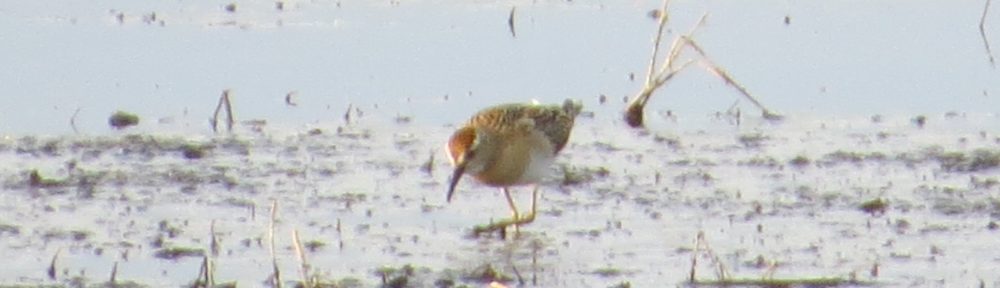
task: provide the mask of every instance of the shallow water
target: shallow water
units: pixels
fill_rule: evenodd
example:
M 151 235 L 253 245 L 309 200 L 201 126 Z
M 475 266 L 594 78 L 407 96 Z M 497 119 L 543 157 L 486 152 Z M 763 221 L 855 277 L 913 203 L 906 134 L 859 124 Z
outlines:
M 757 277 L 767 268 L 753 263 L 777 263 L 775 277 L 855 277 L 898 286 L 995 284 L 993 269 L 1000 254 L 991 253 L 998 212 L 996 163 L 979 170 L 971 168 L 976 150 L 998 157 L 998 135 L 969 127 L 989 127 L 973 117 L 932 117 L 923 129 L 904 119 L 887 118 L 875 124 L 868 119 L 816 120 L 793 118 L 783 123 L 738 127 L 720 122 L 728 131 L 667 133 L 630 131 L 615 119 L 581 118 L 571 142 L 544 190 L 539 218 L 517 239 L 468 238 L 471 226 L 507 216 L 506 206 L 496 190 L 464 180 L 452 204 L 443 201 L 448 169 L 438 149 L 449 129 L 360 119 L 363 123 L 298 132 L 270 131 L 215 137 L 123 135 L 95 137 L 23 137 L 3 141 L 4 226 L 15 229 L 4 233 L 3 257 L 16 261 L 2 275 L 14 283 L 47 283 L 45 273 L 51 258 L 60 248 L 58 280 L 82 275 L 90 281 L 105 281 L 114 262 L 119 262 L 118 278 L 156 286 L 193 282 L 201 261 L 199 256 L 166 261 L 152 256 L 163 247 L 181 246 L 209 250 L 212 222 L 223 249 L 216 258 L 217 279 L 253 283 L 265 280 L 270 268 L 267 240 L 270 201 L 278 201 L 276 244 L 285 279 L 297 279 L 298 266 L 291 244 L 291 230 L 298 230 L 304 242 L 319 241 L 326 245 L 308 254 L 311 268 L 331 279 L 356 278 L 370 286 L 381 282 L 374 272 L 378 267 L 411 265 L 428 270 L 424 285 L 489 264 L 508 274 L 515 270 L 545 286 L 605 286 L 626 281 L 638 286 L 679 283 L 687 277 L 695 235 L 703 231 L 710 246 L 734 276 Z M 183 142 L 210 146 L 204 159 L 186 159 L 179 148 Z M 889 202 L 886 212 L 872 215 L 859 209 L 863 202 L 880 198 Z M 31 186 L 28 179 L 31 168 L 47 179 L 69 179 L 52 186 Z M 581 181 L 563 186 L 564 168 Z M 700 277 L 714 279 L 711 266 L 704 266 Z M 436 156 L 430 172 L 421 169 L 432 154 Z M 868 274 L 874 265 L 880 266 L 877 278 Z M 609 127 L 616 127 L 615 137 L 607 138 Z M 528 193 L 520 192 L 519 201 L 526 204 Z
M 703 12 L 711 15 L 696 37 L 712 58 L 772 109 L 788 116 L 782 122 L 766 122 L 725 83 L 696 68 L 681 74 L 654 97 L 648 110 L 649 131 L 631 130 L 620 121 L 623 99 L 639 89 L 655 23 L 645 14 L 660 3 L 490 2 L 286 2 L 284 11 L 268 3 L 237 3 L 235 13 L 224 10 L 225 2 L 134 3 L 130 1 L 74 4 L 39 1 L 0 9 L 1 58 L 8 68 L 0 72 L 0 117 L 0 256 L 9 261 L 0 272 L 0 284 L 103 283 L 117 262 L 117 279 L 152 286 L 177 286 L 195 281 L 202 257 L 156 258 L 156 253 L 172 246 L 210 250 L 213 227 L 221 249 L 214 258 L 217 281 L 262 286 L 272 272 L 268 238 L 271 201 L 279 206 L 273 236 L 284 281 L 301 280 L 291 234 L 297 230 L 302 241 L 325 244 L 307 254 L 312 273 L 325 280 L 381 285 L 380 267 L 416 267 L 410 286 L 429 286 L 444 278 L 480 287 L 477 268 L 490 266 L 507 276 L 522 275 L 526 286 L 608 286 L 627 282 L 639 288 L 683 284 L 689 275 L 696 235 L 702 231 L 718 262 L 700 254 L 697 277 L 712 281 L 719 262 L 736 278 L 758 278 L 770 272 L 776 278 L 829 277 L 854 278 L 890 286 L 998 286 L 996 236 L 1000 207 L 997 162 L 1000 125 L 997 71 L 989 65 L 977 28 L 982 3 L 788 3 L 674 2 L 672 31 L 686 31 Z M 449 166 L 441 148 L 453 127 L 485 104 L 530 100 L 556 103 L 567 97 L 582 99 L 586 109 L 543 191 L 539 217 L 516 239 L 470 238 L 470 227 L 509 215 L 497 190 L 464 179 L 452 203 L 444 203 Z M 207 125 L 222 89 L 232 89 L 237 119 L 267 121 L 262 125 L 239 124 L 234 133 L 214 135 Z M 142 116 L 139 126 L 120 131 L 107 128 L 107 116 L 119 108 Z M 888 202 L 885 212 L 869 214 L 858 207 L 877 198 Z M 183 152 L 190 146 L 207 148 L 203 159 L 188 159 Z M 514 6 L 517 36 L 512 38 L 506 20 Z M 738 125 L 727 111 L 734 104 L 742 112 Z M 528 188 L 519 188 L 518 203 L 528 204 Z M 56 280 L 45 274 L 56 254 Z M 44 181 L 31 183 L 32 170 Z M 922 128 L 912 119 L 926 116 Z

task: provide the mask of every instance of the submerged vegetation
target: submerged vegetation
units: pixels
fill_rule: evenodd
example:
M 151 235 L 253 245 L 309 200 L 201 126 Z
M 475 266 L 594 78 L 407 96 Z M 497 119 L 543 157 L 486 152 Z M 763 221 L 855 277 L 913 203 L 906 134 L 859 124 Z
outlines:
M 431 200 L 413 200 L 436 187 L 431 181 L 442 164 L 427 154 L 429 144 L 409 137 L 405 146 L 396 138 L 382 139 L 370 129 L 366 137 L 345 137 L 308 132 L 280 141 L 268 136 L 219 136 L 201 140 L 177 136 L 129 135 L 90 137 L 23 137 L 0 141 L 0 154 L 33 159 L 2 177 L 4 187 L 16 194 L 86 205 L 117 203 L 116 217 L 132 219 L 163 204 L 179 207 L 198 207 L 207 215 L 216 208 L 237 214 L 207 218 L 228 220 L 230 227 L 209 233 L 194 225 L 205 218 L 162 218 L 132 235 L 147 235 L 145 240 L 132 239 L 115 245 L 106 245 L 106 232 L 92 227 L 42 230 L 7 219 L 0 223 L 0 237 L 18 239 L 31 236 L 50 242 L 92 246 L 99 258 L 122 253 L 131 258 L 151 257 L 189 266 L 196 259 L 203 259 L 208 271 L 229 271 L 233 256 L 268 247 L 271 241 L 256 223 L 267 218 L 261 197 L 273 197 L 300 207 L 289 214 L 331 211 L 336 217 L 311 218 L 305 223 L 277 220 L 275 225 L 304 225 L 309 233 L 301 243 L 289 244 L 278 234 L 275 251 L 293 251 L 309 261 L 293 269 L 281 268 L 281 280 L 294 287 L 478 287 L 489 284 L 515 286 L 522 281 L 516 266 L 502 261 L 481 261 L 474 265 L 421 267 L 414 264 L 367 269 L 368 275 L 333 270 L 323 257 L 368 248 L 355 239 L 385 234 L 398 224 L 381 218 L 383 214 L 415 209 L 427 217 L 456 208 Z M 542 206 L 548 221 L 560 222 L 582 208 L 636 204 L 645 220 L 679 222 L 673 209 L 689 207 L 710 211 L 753 200 L 751 212 L 730 217 L 737 221 L 767 221 L 775 216 L 814 209 L 859 211 L 871 215 L 906 215 L 916 210 L 942 215 L 1000 215 L 1000 202 L 986 194 L 1000 186 L 993 173 L 1000 163 L 1000 150 L 993 148 L 960 149 L 941 145 L 912 146 L 895 152 L 840 146 L 827 151 L 807 151 L 782 155 L 767 152 L 786 140 L 761 133 L 747 133 L 707 148 L 693 156 L 682 156 L 705 141 L 689 136 L 662 158 L 643 155 L 620 143 L 601 140 L 576 144 L 580 157 L 607 157 L 613 161 L 583 161 L 570 157 L 553 173 L 560 189 L 547 191 Z M 881 171 L 929 171 L 939 179 L 961 178 L 959 183 L 919 185 L 894 195 L 906 183 L 872 186 L 828 172 L 871 168 Z M 689 284 L 696 286 L 863 286 L 871 283 L 832 275 L 822 277 L 749 279 L 730 276 L 713 279 L 698 277 Z M 591 227 L 538 232 L 533 224 L 523 228 L 530 237 L 603 241 L 638 231 L 632 217 Z M 427 189 L 417 191 L 371 190 L 364 187 L 342 188 L 337 185 L 356 183 L 347 178 L 382 170 L 396 182 L 416 174 Z M 579 272 L 618 287 L 629 287 L 650 275 L 621 264 L 590 267 Z M 759 194 L 755 187 L 724 188 L 735 176 L 726 169 L 732 168 L 767 175 L 762 181 L 787 185 Z M 390 238 L 385 254 L 414 257 L 420 250 L 401 251 L 400 245 L 423 245 L 435 236 L 418 233 Z M 912 231 L 947 231 L 914 221 L 909 217 L 883 217 L 894 234 Z M 406 160 L 384 159 L 374 162 L 352 153 L 372 150 L 370 141 L 385 141 L 386 151 L 405 151 Z M 67 204 L 40 206 L 42 216 L 77 209 Z M 811 175 L 824 175 L 830 182 L 812 183 L 794 179 Z M 997 230 L 997 221 L 988 220 L 974 226 L 985 231 Z M 57 279 L 64 279 L 58 267 L 68 263 L 65 250 L 55 263 Z M 657 168 L 649 171 L 637 170 L 614 160 Z M 784 267 L 762 259 L 755 267 L 780 269 Z M 760 223 L 757 234 L 783 229 Z M 249 281 L 245 279 L 219 279 L 216 286 Z M 663 141 L 650 136 L 653 147 L 664 148 Z M 296 256 L 278 256 L 279 261 L 299 261 Z M 118 269 L 129 268 L 129 261 L 120 261 Z M 467 235 L 466 230 L 458 230 L 448 235 Z M 491 236 L 476 241 L 500 241 Z M 74 278 L 83 283 L 94 283 L 86 278 Z M 208 283 L 204 275 L 194 283 Z M 770 196 L 780 200 L 769 204 Z
M 116 129 L 122 129 L 139 124 L 139 117 L 135 114 L 127 112 L 121 111 L 117 111 L 111 115 L 108 121 L 110 126 Z

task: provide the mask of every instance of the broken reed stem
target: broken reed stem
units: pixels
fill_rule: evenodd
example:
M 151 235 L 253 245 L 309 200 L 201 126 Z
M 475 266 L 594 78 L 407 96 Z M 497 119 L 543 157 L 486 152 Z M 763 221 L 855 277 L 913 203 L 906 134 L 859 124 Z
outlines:
M 698 62 L 702 64 L 705 69 L 723 79 L 728 85 L 734 87 L 757 107 L 761 110 L 764 118 L 770 120 L 780 120 L 781 116 L 771 112 L 752 96 L 744 86 L 735 81 L 731 75 L 723 69 L 713 63 L 702 48 L 693 40 L 693 35 L 699 28 L 703 27 L 707 18 L 707 14 L 702 15 L 694 27 L 687 33 L 675 38 L 671 45 L 670 51 L 658 69 L 655 68 L 659 52 L 659 48 L 664 28 L 667 21 L 667 14 L 668 0 L 664 0 L 663 9 L 658 26 L 657 33 L 654 37 L 654 45 L 648 69 L 644 86 L 636 95 L 629 104 L 625 112 L 625 120 L 628 125 L 635 128 L 643 126 L 643 110 L 648 100 L 656 90 L 694 62 L 694 60 L 689 60 L 679 67 L 675 68 L 674 64 L 685 47 L 689 47 L 700 55 Z
M 700 246 L 700 242 L 703 237 L 703 231 L 699 231 L 696 237 L 695 242 L 695 246 L 692 252 L 691 266 L 689 274 L 689 283 L 694 284 L 696 281 L 696 274 L 697 260 L 699 253 Z
M 203 261 L 199 270 L 199 273 L 194 286 L 199 287 L 215 287 L 214 276 L 214 268 L 212 264 L 213 262 L 210 260 L 208 255 L 203 256 Z
M 686 33 L 674 39 L 672 44 L 670 53 L 667 56 L 667 61 L 661 68 L 656 75 L 660 76 L 666 73 L 675 73 L 678 71 L 683 70 L 684 66 L 674 70 L 673 65 L 674 61 L 679 58 L 680 53 L 684 47 L 686 47 L 689 39 L 692 39 L 694 34 L 699 28 L 703 27 L 707 19 L 708 13 L 702 15 L 693 27 Z M 664 78 L 663 76 L 658 78 Z
M 515 19 L 516 6 L 512 6 L 510 11 L 508 20 L 508 24 L 510 32 L 513 38 L 516 38 Z
M 225 90 L 223 95 L 224 101 L 225 99 L 225 104 L 227 115 L 227 131 L 231 133 L 235 122 L 234 117 L 234 112 L 233 112 L 229 90 Z
M 56 280 L 57 271 L 56 267 L 56 263 L 59 255 L 60 255 L 62 248 L 58 248 L 51 261 L 48 269 L 47 272 L 48 275 L 51 280 Z
M 311 280 L 308 276 L 308 272 L 310 268 L 305 255 L 299 236 L 298 230 L 294 228 L 292 235 L 294 245 L 297 257 L 300 264 L 300 274 L 303 287 L 314 287 Z
M 664 62 L 659 69 L 654 73 L 652 65 L 648 72 L 650 76 L 646 77 L 653 79 L 643 88 L 650 90 L 646 98 L 648 98 L 657 89 L 694 61 L 688 61 L 679 68 L 674 69 L 674 63 L 679 57 L 681 51 L 687 44 L 687 40 L 695 33 L 697 29 L 703 26 L 708 14 L 704 14 L 690 31 L 682 36 L 675 38 L 671 44 L 671 48 Z M 640 104 L 645 106 L 645 100 Z M 662 26 L 658 34 L 662 32 Z M 654 54 L 654 60 L 658 55 Z
M 689 275 L 690 279 L 689 280 L 690 283 L 697 283 L 696 273 L 697 259 L 700 254 L 705 253 L 716 265 L 716 273 L 719 282 L 724 282 L 729 280 L 730 276 L 728 270 L 716 254 L 712 250 L 707 241 L 703 231 L 699 231 L 695 241 L 695 247 L 692 256 L 692 266 Z
M 996 69 L 995 59 L 991 50 L 990 44 L 989 44 L 985 29 L 985 23 L 988 11 L 991 4 L 991 0 L 986 0 L 982 15 L 979 24 L 979 28 L 982 39 L 983 39 L 988 58 L 992 67 Z
M 197 273 L 195 281 L 192 286 L 195 287 L 207 287 L 206 271 L 207 269 L 207 256 L 203 256 L 203 260 L 200 265 L 198 273 Z
M 353 106 L 350 102 L 343 116 L 346 126 L 347 125 L 351 124 L 351 110 L 353 107 Z
M 216 236 L 215 225 L 216 221 L 213 219 L 211 222 L 210 226 L 211 242 L 210 247 L 211 253 L 213 257 L 217 257 L 221 248 L 220 247 L 220 243 L 217 237 Z
M 213 114 L 213 117 L 210 119 L 212 127 L 213 133 L 217 133 L 218 131 L 218 122 L 219 114 L 223 106 L 224 96 L 225 94 L 229 91 L 224 89 L 223 96 L 220 96 L 218 103 Z
M 234 117 L 230 97 L 230 90 L 226 88 L 220 98 L 211 120 L 212 128 L 214 133 L 218 133 L 218 124 L 219 114 L 224 107 L 227 114 L 227 131 L 232 133 L 232 128 L 234 125 Z
M 633 99 L 629 104 L 625 114 L 625 119 L 628 125 L 632 127 L 639 127 L 643 125 L 643 110 L 648 100 L 656 90 L 662 86 L 679 72 L 683 70 L 690 65 L 692 61 L 689 61 L 680 67 L 674 69 L 674 62 L 679 58 L 680 52 L 686 44 L 684 38 L 678 37 L 672 42 L 669 53 L 665 58 L 659 69 L 656 69 L 656 62 L 659 57 L 659 50 L 662 39 L 662 35 L 669 17 L 667 11 L 669 0 L 664 0 L 658 24 L 657 32 L 654 37 L 652 53 L 647 71 L 646 80 L 642 89 Z M 704 24 L 707 14 L 705 14 L 700 19 L 695 26 L 688 32 L 687 36 L 691 35 L 700 27 Z
M 683 36 L 686 40 L 687 45 L 697 52 L 702 58 L 699 62 L 702 66 L 704 68 L 718 77 L 722 78 L 726 83 L 726 84 L 735 88 L 746 98 L 759 109 L 761 110 L 765 119 L 774 120 L 780 119 L 780 116 L 770 111 L 751 95 L 749 91 L 742 85 L 735 81 L 733 77 L 726 71 L 711 61 L 704 50 L 700 46 L 698 43 L 688 36 Z
M 669 0 L 664 0 L 658 23 L 657 33 L 653 37 L 653 45 L 646 77 L 644 83 L 643 88 L 632 100 L 629 104 L 625 113 L 625 120 L 628 125 L 632 127 L 639 127 L 643 125 L 643 108 L 655 89 L 654 84 L 656 77 L 653 73 L 656 65 L 656 60 L 658 56 L 660 44 L 662 37 L 663 31 L 669 18 L 667 11 Z M 670 58 L 664 61 L 671 62 Z M 668 62 L 667 67 L 671 65 Z
M 117 273 L 118 263 L 119 262 L 115 261 L 110 275 L 109 284 L 111 287 L 115 287 L 117 286 L 116 281 Z
M 215 261 L 210 258 L 206 257 L 206 279 L 207 283 L 209 286 L 207 287 L 215 287 L 214 274 L 215 270 L 214 269 L 214 262 Z
M 73 131 L 77 134 L 79 133 L 78 129 L 76 125 L 75 119 L 76 119 L 81 109 L 82 108 L 78 107 L 70 118 L 69 123 Z
M 268 236 L 270 249 L 269 249 L 272 260 L 273 268 L 273 273 L 274 287 L 281 288 L 282 286 L 282 282 L 280 276 L 280 272 L 276 255 L 275 251 L 274 234 L 274 228 L 276 219 L 277 211 L 277 200 L 272 200 L 270 211 L 271 215 L 269 226 L 269 231 Z
M 681 37 L 677 37 L 671 44 L 671 49 L 663 65 L 657 72 L 653 82 L 645 88 L 649 90 L 646 97 L 647 99 L 659 88 L 671 79 L 678 73 L 686 68 L 695 62 L 694 60 L 687 61 L 679 67 L 675 69 L 673 64 L 679 57 L 680 53 L 684 47 L 688 45 L 688 41 L 696 31 L 699 28 L 703 26 L 707 18 L 707 14 L 703 14 L 693 28 Z M 645 100 L 640 104 L 645 106 Z
M 647 89 L 648 91 L 647 98 L 651 96 L 655 91 L 665 84 L 680 72 L 691 65 L 697 62 L 693 60 L 689 60 L 682 64 L 678 69 L 670 71 L 656 81 L 653 86 L 651 86 Z M 645 106 L 645 103 L 641 104 Z
M 662 5 L 661 12 L 659 15 L 657 32 L 654 38 L 652 51 L 648 68 L 645 82 L 644 82 L 647 87 L 653 83 L 654 76 L 653 72 L 656 62 L 658 54 L 663 31 L 669 18 L 667 11 L 669 0 L 664 0 Z M 671 60 L 667 59 L 666 61 L 668 62 Z
M 220 248 L 220 244 L 215 231 L 215 220 L 213 219 L 210 224 L 210 232 L 211 244 L 210 242 L 211 257 L 208 255 L 205 256 L 203 260 L 204 272 L 204 276 L 206 287 L 215 287 L 214 276 L 214 257 L 218 256 Z
M 700 241 L 703 246 L 703 249 L 711 259 L 716 265 L 717 271 L 717 276 L 720 281 L 726 281 L 730 278 L 730 274 L 724 264 L 718 256 L 712 249 L 702 233 L 699 238 Z

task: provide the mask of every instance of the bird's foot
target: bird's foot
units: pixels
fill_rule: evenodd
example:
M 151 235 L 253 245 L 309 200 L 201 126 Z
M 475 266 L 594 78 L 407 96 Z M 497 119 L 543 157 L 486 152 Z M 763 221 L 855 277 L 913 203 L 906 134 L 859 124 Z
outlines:
M 506 228 L 512 226 L 515 228 L 515 238 L 519 233 L 519 226 L 531 223 L 535 220 L 535 215 L 533 212 L 522 217 L 503 219 L 499 221 L 473 227 L 473 235 L 477 237 L 481 234 L 488 233 L 498 232 L 502 239 L 506 239 Z

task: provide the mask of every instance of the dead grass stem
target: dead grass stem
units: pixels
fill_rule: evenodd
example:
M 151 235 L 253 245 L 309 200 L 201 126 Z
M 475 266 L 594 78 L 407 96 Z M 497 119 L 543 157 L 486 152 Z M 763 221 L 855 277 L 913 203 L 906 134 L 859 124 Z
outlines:
M 625 122 L 632 127 L 641 127 L 645 124 L 643 110 L 650 97 L 660 88 L 680 72 L 694 63 L 700 63 L 704 69 L 721 78 L 729 85 L 737 89 L 744 97 L 748 99 L 758 108 L 762 110 L 762 114 L 765 119 L 776 120 L 782 118 L 777 114 L 773 113 L 761 104 L 756 98 L 752 96 L 746 88 L 738 82 L 724 69 L 710 60 L 707 54 L 692 37 L 698 29 L 704 26 L 707 14 L 703 15 L 692 29 L 685 34 L 680 35 L 673 40 L 668 53 L 657 69 L 657 62 L 659 58 L 661 41 L 669 18 L 667 11 L 669 4 L 669 0 L 664 0 L 659 18 L 657 31 L 653 39 L 653 46 L 647 71 L 646 80 L 642 88 L 630 102 L 625 112 Z M 689 60 L 678 66 L 674 64 L 680 57 L 685 48 L 690 48 L 700 56 L 694 60 Z
M 690 270 L 688 286 L 693 287 L 814 287 L 848 287 L 876 286 L 878 283 L 858 280 L 852 277 L 848 279 L 837 277 L 814 277 L 792 278 L 772 278 L 778 266 L 777 262 L 771 261 L 761 278 L 734 278 L 706 240 L 704 232 L 699 231 L 695 241 L 695 247 L 692 253 L 692 265 Z M 706 256 L 713 262 L 716 274 L 716 280 L 701 280 L 697 278 L 697 258 Z
M 269 252 L 272 259 L 273 273 L 273 286 L 278 288 L 282 288 L 282 283 L 280 275 L 280 271 L 277 259 L 274 238 L 274 229 L 276 220 L 277 212 L 278 207 L 277 200 L 272 200 L 270 211 L 270 217 L 268 233 L 269 245 Z
M 315 283 L 313 283 L 312 279 L 309 275 L 310 265 L 309 265 L 302 245 L 300 239 L 299 234 L 297 229 L 294 229 L 292 235 L 295 250 L 299 264 L 300 268 L 300 274 L 301 280 L 303 287 L 315 287 Z
M 986 0 L 985 4 L 979 24 L 979 28 L 981 36 L 983 40 L 987 55 L 991 65 L 994 68 L 996 68 L 995 58 L 991 50 L 991 47 L 986 33 L 985 26 L 987 16 L 992 0 Z
M 226 127 L 228 132 L 232 132 L 232 129 L 235 123 L 230 96 L 230 89 L 225 89 L 219 99 L 218 103 L 212 118 L 211 117 L 211 121 L 213 132 L 218 133 L 218 123 L 219 115 L 224 106 L 227 117 Z

